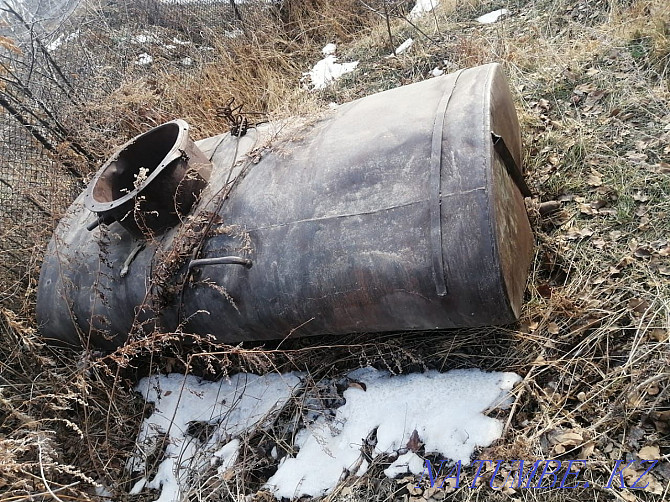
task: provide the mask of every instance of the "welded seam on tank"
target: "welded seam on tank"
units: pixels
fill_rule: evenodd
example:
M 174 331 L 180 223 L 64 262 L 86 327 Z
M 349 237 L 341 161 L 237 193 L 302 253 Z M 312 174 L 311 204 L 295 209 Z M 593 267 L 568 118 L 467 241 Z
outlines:
M 441 191 L 442 149 L 445 115 L 455 88 L 463 70 L 461 70 L 455 76 L 452 87 L 449 91 L 444 93 L 438 105 L 436 112 L 432 136 L 430 167 L 430 185 L 431 189 L 430 220 L 433 273 L 437 296 L 445 296 L 447 292 L 442 248 L 442 220 L 441 202 L 442 196 Z
M 444 194 L 441 194 L 441 200 L 443 200 L 449 197 L 456 196 L 468 195 L 469 194 L 480 191 L 485 191 L 487 187 L 483 186 L 479 186 L 481 187 L 476 187 L 471 189 L 465 190 L 461 190 Z
M 260 227 L 245 230 L 251 232 L 264 230 L 283 227 L 297 224 L 320 221 L 324 221 L 334 219 L 345 218 L 375 214 L 415 205 L 428 203 L 429 199 L 420 199 L 422 200 L 413 201 L 368 211 L 331 215 L 327 215 L 310 218 Z

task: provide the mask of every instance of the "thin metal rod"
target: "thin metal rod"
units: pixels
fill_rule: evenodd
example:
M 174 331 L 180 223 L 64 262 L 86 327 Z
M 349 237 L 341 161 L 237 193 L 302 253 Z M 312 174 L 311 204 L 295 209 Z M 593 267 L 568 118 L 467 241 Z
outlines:
M 112 217 L 105 217 L 97 215 L 97 219 L 87 225 L 86 228 L 89 231 L 91 231 L 98 227 L 100 224 L 108 225 L 114 222 L 116 218 Z
M 252 260 L 240 257 L 232 256 L 225 256 L 223 257 L 207 258 L 191 260 L 188 267 L 189 271 L 193 268 L 208 265 L 227 264 L 231 264 L 242 265 L 246 268 L 251 268 L 253 264 Z
M 519 167 L 515 161 L 511 153 L 508 149 L 502 137 L 494 132 L 491 133 L 494 148 L 495 150 L 501 158 L 508 173 L 524 197 L 532 197 L 532 193 L 525 181 L 522 173 Z

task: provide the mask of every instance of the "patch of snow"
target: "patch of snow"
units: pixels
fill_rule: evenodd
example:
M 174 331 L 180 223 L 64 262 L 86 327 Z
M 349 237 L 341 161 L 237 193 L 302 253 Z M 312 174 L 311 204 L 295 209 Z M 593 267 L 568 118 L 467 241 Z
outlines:
M 168 45 L 164 45 L 163 47 L 168 50 L 172 50 L 176 49 L 176 46 L 172 44 L 166 44 Z
M 337 57 L 331 54 L 318 61 L 310 71 L 302 75 L 306 77 L 309 75 L 313 89 L 322 89 L 326 88 L 328 84 L 339 78 L 345 74 L 355 70 L 359 63 L 358 61 L 345 63 L 337 63 Z
M 61 46 L 65 43 L 78 38 L 80 34 L 79 30 L 71 33 L 67 35 L 61 34 L 54 40 L 50 43 L 46 45 L 47 51 L 51 52 L 55 50 Z
M 147 53 L 144 53 L 140 54 L 135 62 L 135 64 L 140 65 L 148 65 L 152 63 L 153 61 L 153 57 Z
M 129 492 L 129 495 L 137 495 L 141 493 L 148 481 L 146 477 L 143 477 L 133 485 L 133 486 Z
M 131 43 L 138 44 L 143 44 L 156 42 L 157 40 L 156 36 L 152 34 L 146 35 L 148 34 L 141 33 L 139 34 L 133 35 L 130 40 Z
M 372 455 L 397 452 L 405 447 L 415 430 L 428 453 L 434 453 L 453 460 L 461 460 L 464 465 L 468 465 L 475 448 L 488 445 L 501 436 L 502 423 L 483 414 L 488 408 L 508 404 L 509 392 L 520 377 L 513 373 L 487 373 L 477 370 L 456 370 L 442 374 L 436 371 L 394 377 L 370 367 L 351 372 L 348 377 L 364 383 L 366 390 L 352 387 L 343 392 L 347 403 L 339 408 L 333 421 L 321 416 L 310 426 L 306 437 L 300 437 L 301 448 L 295 458 L 283 457 L 277 471 L 265 485 L 276 497 L 293 499 L 303 495 L 322 496 L 335 487 L 345 471 L 363 475 L 368 467 L 361 453 L 362 442 L 376 429 L 376 444 Z M 408 469 L 417 469 L 417 458 L 403 457 Z M 395 464 L 388 474 L 399 472 L 401 464 Z
M 360 477 L 368 471 L 369 464 L 362 454 L 362 444 L 375 430 L 372 458 L 382 454 L 397 455 L 396 460 L 384 471 L 388 478 L 410 473 L 419 475 L 423 469 L 423 459 L 408 448 L 418 437 L 426 452 L 468 465 L 475 448 L 491 444 L 502 432 L 502 422 L 484 415 L 490 408 L 510 406 L 511 402 L 510 390 L 521 378 L 513 373 L 488 373 L 473 369 L 440 373 L 436 371 L 397 376 L 370 367 L 350 372 L 347 377 L 364 385 L 349 387 L 343 394 L 344 404 L 333 412 L 317 403 L 321 400 L 307 393 L 304 405 L 310 412 L 305 417 L 306 427 L 297 431 L 293 446 L 300 449 L 295 457 L 283 457 L 276 472 L 264 485 L 277 497 L 321 496 L 331 491 L 346 473 Z M 197 473 L 215 467 L 220 476 L 235 466 L 241 447 L 240 435 L 254 427 L 263 427 L 273 413 L 279 410 L 300 384 L 302 373 L 265 375 L 237 374 L 218 382 L 206 381 L 190 375 L 172 374 L 141 379 L 136 388 L 147 401 L 155 404 L 153 413 L 142 422 L 135 453 L 125 468 L 132 472 L 145 472 L 147 458 L 155 455 L 159 446 L 166 447 L 162 459 L 151 479 L 145 476 L 134 485 L 130 493 L 138 494 L 146 488 L 161 490 L 159 502 L 178 501 L 198 478 Z M 208 436 L 203 438 L 197 431 L 197 423 L 207 427 Z M 279 453 L 275 446 L 269 455 L 277 460 Z M 325 381 L 318 384 L 328 386 L 333 382 Z
M 410 20 L 416 19 L 420 17 L 424 14 L 431 11 L 439 5 L 439 0 L 417 0 L 415 5 L 410 12 L 409 15 Z
M 392 479 L 400 475 L 403 475 L 409 473 L 417 475 L 422 473 L 424 465 L 424 460 L 415 453 L 410 451 L 398 457 L 384 472 L 386 476 Z
M 191 66 L 193 63 L 193 59 L 189 57 L 185 57 L 181 60 L 181 64 L 184 66 Z
M 438 67 L 436 67 L 431 71 L 431 75 L 435 77 L 436 77 L 440 76 L 444 74 L 444 70 L 443 70 Z
M 406 40 L 399 46 L 395 49 L 395 54 L 398 55 L 403 53 L 407 51 L 412 46 L 414 42 L 412 38 L 409 38 Z
M 238 37 L 244 34 L 244 33 L 241 29 L 237 28 L 236 29 L 224 31 L 223 34 L 226 38 L 233 39 Z
M 189 45 L 192 43 L 189 41 L 183 41 L 179 39 L 176 37 L 175 36 L 172 40 L 173 43 L 179 45 Z
M 448 60 L 443 60 L 443 67 L 446 72 L 453 72 L 458 70 L 459 68 L 458 64 L 455 63 Z
M 107 486 L 103 483 L 99 482 L 95 485 L 95 490 L 96 496 L 97 496 L 104 499 L 113 499 L 114 496 Z
M 510 15 L 512 13 L 508 9 L 502 8 L 503 9 L 496 10 L 488 13 L 477 18 L 476 17 L 476 21 L 483 24 L 489 24 L 497 22 L 501 17 Z
M 327 45 L 322 48 L 322 53 L 326 56 L 330 55 L 335 54 L 336 50 L 336 44 L 332 43 L 328 43 Z
M 221 448 L 213 454 L 213 457 L 210 462 L 214 465 L 218 459 L 221 464 L 218 469 L 218 474 L 223 474 L 228 469 L 232 467 L 237 459 L 239 453 L 240 443 L 239 439 L 234 439 Z
M 206 381 L 191 375 L 170 374 L 143 378 L 135 388 L 149 402 L 156 404 L 153 413 L 143 421 L 136 443 L 136 452 L 126 465 L 126 469 L 131 472 L 143 472 L 146 467 L 146 459 L 155 452 L 157 445 L 165 444 L 164 456 L 152 479 L 141 478 L 131 490 L 131 494 L 139 494 L 144 488 L 161 489 L 160 502 L 179 501 L 184 490 L 189 488 L 192 474 L 220 462 L 220 470 L 224 470 L 233 465 L 239 452 L 240 443 L 236 436 L 257 425 L 286 402 L 300 382 L 300 374 L 270 374 L 262 376 L 241 373 L 217 382 Z M 209 437 L 201 440 L 188 433 L 193 423 L 200 423 L 214 428 Z

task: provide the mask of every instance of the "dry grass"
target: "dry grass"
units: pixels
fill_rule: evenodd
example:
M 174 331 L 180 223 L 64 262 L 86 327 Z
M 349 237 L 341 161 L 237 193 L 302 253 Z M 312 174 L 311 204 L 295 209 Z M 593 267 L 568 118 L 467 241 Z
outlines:
M 176 61 L 156 61 L 149 75 L 141 68 L 130 66 L 122 82 L 110 93 L 87 100 L 69 116 L 73 129 L 78 131 L 87 149 L 103 160 L 121 143 L 150 128 L 175 118 L 183 118 L 192 125 L 192 135 L 197 139 L 213 136 L 227 130 L 228 125 L 217 111 L 232 97 L 237 104 L 242 103 L 252 122 L 267 120 L 269 114 L 274 118 L 312 114 L 319 106 L 313 95 L 303 92 L 299 83 L 303 73 L 321 56 L 320 47 L 331 41 L 346 42 L 370 30 L 371 15 L 358 0 L 286 0 L 279 8 L 250 9 L 244 13 L 242 29 L 237 36 L 214 36 L 214 47 L 198 72 L 175 71 Z M 94 166 L 80 165 L 82 171 L 87 172 Z
M 477 458 L 528 459 L 589 459 L 585 475 L 593 487 L 579 490 L 494 491 L 485 483 L 475 489 L 461 488 L 448 495 L 455 500 L 665 500 L 670 492 L 670 344 L 669 219 L 670 171 L 669 39 L 670 7 L 664 0 L 610 1 L 513 1 L 506 4 L 516 15 L 488 27 L 472 22 L 475 17 L 502 5 L 488 1 L 444 2 L 434 16 L 426 16 L 414 27 L 401 18 L 392 20 L 393 38 L 399 43 L 411 35 L 416 43 L 408 53 L 387 59 L 390 45 L 383 20 L 354 0 L 334 2 L 290 2 L 280 17 L 255 20 L 254 30 L 243 37 L 222 41 L 215 59 L 187 86 L 170 84 L 169 74 L 125 82 L 105 101 L 82 110 L 101 157 L 114 145 L 154 124 L 180 115 L 197 126 L 198 135 L 208 136 L 225 128 L 215 111 L 230 95 L 247 104 L 248 109 L 282 116 L 303 113 L 425 78 L 434 67 L 452 70 L 491 61 L 504 63 L 516 97 L 526 148 L 525 168 L 535 197 L 529 207 L 537 239 L 537 249 L 520 326 L 437 333 L 307 339 L 286 342 L 280 347 L 223 347 L 201 340 L 190 359 L 179 336 L 139 342 L 110 356 L 57 353 L 39 344 L 32 321 L 5 310 L 2 317 L 0 421 L 0 500 L 17 500 L 54 491 L 64 500 L 94 498 L 89 477 L 105 483 L 120 501 L 132 483 L 122 469 L 142 414 L 142 404 L 130 394 L 131 383 L 151 370 L 187 370 L 213 378 L 232 371 L 308 371 L 313 381 L 339 377 L 349 369 L 370 364 L 396 373 L 464 367 L 516 371 L 524 377 L 502 439 Z M 246 438 L 239 466 L 228 480 L 209 476 L 193 494 L 193 500 L 231 500 L 255 493 L 276 465 L 260 445 L 287 443 L 283 423 L 300 418 L 301 402 L 297 397 L 284 408 L 270 431 L 252 431 Z M 328 500 L 441 500 L 447 492 L 413 489 L 416 479 L 387 480 L 382 458 L 363 479 L 345 481 Z M 342 59 L 360 59 L 360 68 L 324 91 L 308 94 L 298 88 L 299 74 L 318 58 L 321 44 L 337 41 Z M 616 459 L 634 459 L 643 446 L 658 446 L 664 462 L 652 473 L 647 490 L 603 490 Z M 270 500 L 260 491 L 253 500 Z

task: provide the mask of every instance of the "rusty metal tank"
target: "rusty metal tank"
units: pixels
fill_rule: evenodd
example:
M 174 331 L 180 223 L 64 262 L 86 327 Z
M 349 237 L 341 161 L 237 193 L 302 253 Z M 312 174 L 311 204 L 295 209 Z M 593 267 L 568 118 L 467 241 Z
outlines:
M 56 229 L 42 266 L 38 292 L 37 314 L 42 335 L 56 342 L 111 349 L 154 330 L 212 335 L 224 343 L 312 335 L 435 329 L 510 324 L 518 318 L 533 250 L 533 239 L 523 200 L 529 193 L 522 176 L 522 151 L 518 120 L 501 66 L 490 64 L 379 93 L 345 104 L 310 121 L 273 123 L 249 129 L 243 137 L 226 134 L 193 143 L 187 142 L 188 126 L 182 121 L 171 122 L 134 139 L 113 156 L 74 203 Z

